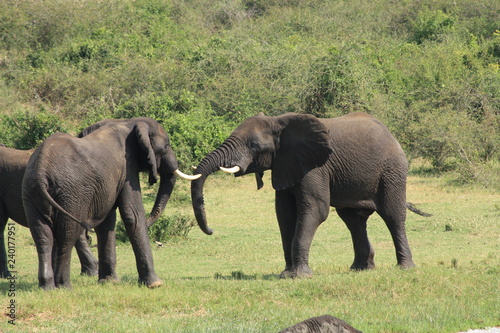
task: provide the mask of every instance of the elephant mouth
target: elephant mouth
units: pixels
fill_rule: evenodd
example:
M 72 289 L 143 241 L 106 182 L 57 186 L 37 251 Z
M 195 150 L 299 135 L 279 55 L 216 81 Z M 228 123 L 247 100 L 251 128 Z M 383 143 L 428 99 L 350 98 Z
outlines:
M 225 167 L 219 167 L 219 169 L 226 173 L 235 175 L 237 177 L 243 175 L 244 173 L 241 168 L 237 165 L 235 165 L 235 166 L 227 168 Z
M 259 168 L 257 168 L 252 164 L 251 164 L 245 169 L 238 165 L 235 165 L 231 167 L 219 167 L 219 169 L 229 174 L 233 174 L 235 177 L 239 177 L 245 175 L 245 174 L 256 173 L 261 173 L 265 172 Z

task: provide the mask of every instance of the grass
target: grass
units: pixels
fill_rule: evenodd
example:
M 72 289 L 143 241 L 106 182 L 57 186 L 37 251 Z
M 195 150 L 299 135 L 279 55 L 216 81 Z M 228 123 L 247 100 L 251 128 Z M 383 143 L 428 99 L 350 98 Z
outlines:
M 264 188 L 257 192 L 253 177 L 212 176 L 206 181 L 205 195 L 209 225 L 215 229 L 214 235 L 206 236 L 195 226 L 187 238 L 178 238 L 153 249 L 156 271 L 165 284 L 160 288 L 153 290 L 138 286 L 134 257 L 129 244 L 119 244 L 117 250 L 119 283 L 98 284 L 95 277 L 79 277 L 79 264 L 75 253 L 72 265 L 72 289 L 46 292 L 38 289 L 36 252 L 26 228 L 16 227 L 16 326 L 9 325 L 5 314 L 0 322 L 0 331 L 5 332 L 248 332 L 275 332 L 312 316 L 330 314 L 346 321 L 364 332 L 457 332 L 469 329 L 499 325 L 498 297 L 500 269 L 498 234 L 500 213 L 500 195 L 494 192 L 470 187 L 450 187 L 442 178 L 413 176 L 409 179 L 408 200 L 434 215 L 428 218 L 408 213 L 407 230 L 417 268 L 404 271 L 396 268 L 394 250 L 388 231 L 380 218 L 373 216 L 369 222 L 369 235 L 376 252 L 376 270 L 352 273 L 349 269 L 353 256 L 350 234 L 333 210 L 329 218 L 318 230 L 311 249 L 311 266 L 315 274 L 312 279 L 280 280 L 278 276 L 284 266 L 279 233 L 274 214 L 274 195 L 268 178 Z M 189 184 L 179 181 L 166 214 L 192 214 L 188 199 Z M 0 302 L 4 314 L 10 297 L 3 291 Z M 10 287 L 6 281 L 0 281 L 0 290 Z

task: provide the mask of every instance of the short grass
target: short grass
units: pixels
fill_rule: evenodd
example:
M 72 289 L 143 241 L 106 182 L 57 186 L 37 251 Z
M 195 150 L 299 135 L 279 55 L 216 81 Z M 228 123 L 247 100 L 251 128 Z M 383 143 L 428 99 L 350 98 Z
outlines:
M 134 257 L 129 244 L 120 244 L 117 248 L 119 283 L 98 284 L 95 277 L 80 277 L 76 253 L 72 265 L 72 289 L 46 292 L 38 289 L 36 252 L 27 229 L 16 227 L 16 294 L 14 298 L 8 296 L 9 283 L 0 281 L 1 332 L 274 332 L 310 317 L 327 314 L 343 319 L 364 332 L 457 332 L 469 329 L 500 325 L 499 296 L 500 269 L 499 248 L 500 194 L 480 189 L 450 187 L 441 177 L 409 177 L 408 200 L 434 215 L 428 219 L 409 212 L 407 230 L 417 268 L 404 271 L 395 267 L 394 249 L 388 232 L 382 220 L 374 215 L 369 221 L 369 235 L 376 252 L 376 270 L 352 273 L 349 269 L 353 256 L 350 234 L 333 210 L 329 218 L 318 230 L 311 249 L 311 266 L 315 273 L 312 279 L 280 280 L 278 276 L 284 266 L 279 233 L 274 213 L 274 195 L 268 178 L 264 188 L 257 192 L 253 177 L 237 178 L 219 175 L 208 178 L 205 195 L 209 225 L 215 229 L 214 235 L 206 236 L 195 226 L 187 238 L 175 239 L 161 247 L 153 247 L 156 270 L 165 283 L 161 288 L 153 290 L 138 286 Z M 189 201 L 189 184 L 179 181 L 167 214 L 192 214 Z M 5 310 L 12 298 L 16 303 L 16 326 L 9 325 Z

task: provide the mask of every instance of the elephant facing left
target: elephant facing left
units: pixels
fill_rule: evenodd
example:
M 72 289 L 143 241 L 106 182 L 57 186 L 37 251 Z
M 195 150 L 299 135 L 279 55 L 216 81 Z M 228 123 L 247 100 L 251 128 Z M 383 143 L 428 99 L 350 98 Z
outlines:
M 44 289 L 52 289 L 56 287 L 70 287 L 70 267 L 71 251 L 79 235 L 85 229 L 94 228 L 97 236 L 99 265 L 98 274 L 100 281 L 116 280 L 116 248 L 115 231 L 116 211 L 118 207 L 135 255 L 140 284 L 153 288 L 162 284 L 154 269 L 152 252 L 147 231 L 148 227 L 157 220 L 165 208 L 174 187 L 177 175 L 184 178 L 193 179 L 197 178 L 181 173 L 167 133 L 159 123 L 148 117 L 118 120 L 104 120 L 84 129 L 78 138 L 64 133 L 55 133 L 45 140 L 35 151 L 29 161 L 23 181 L 23 202 L 30 230 L 36 246 L 39 264 L 38 271 L 39 286 Z M 159 188 L 153 208 L 147 218 L 143 204 L 139 173 L 149 172 L 149 184 L 154 184 L 160 178 Z

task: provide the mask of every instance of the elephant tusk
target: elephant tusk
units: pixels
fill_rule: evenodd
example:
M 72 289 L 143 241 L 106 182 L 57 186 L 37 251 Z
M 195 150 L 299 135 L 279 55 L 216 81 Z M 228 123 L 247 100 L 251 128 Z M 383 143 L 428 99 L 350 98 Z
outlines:
M 221 168 L 219 169 L 227 173 L 233 174 L 236 173 L 240 171 L 240 167 L 239 166 L 235 166 L 231 168 L 218 167 Z
M 178 169 L 177 168 L 174 172 L 175 174 L 181 178 L 188 180 L 195 180 L 201 177 L 202 175 L 203 174 L 192 175 L 188 175 L 183 173 Z

